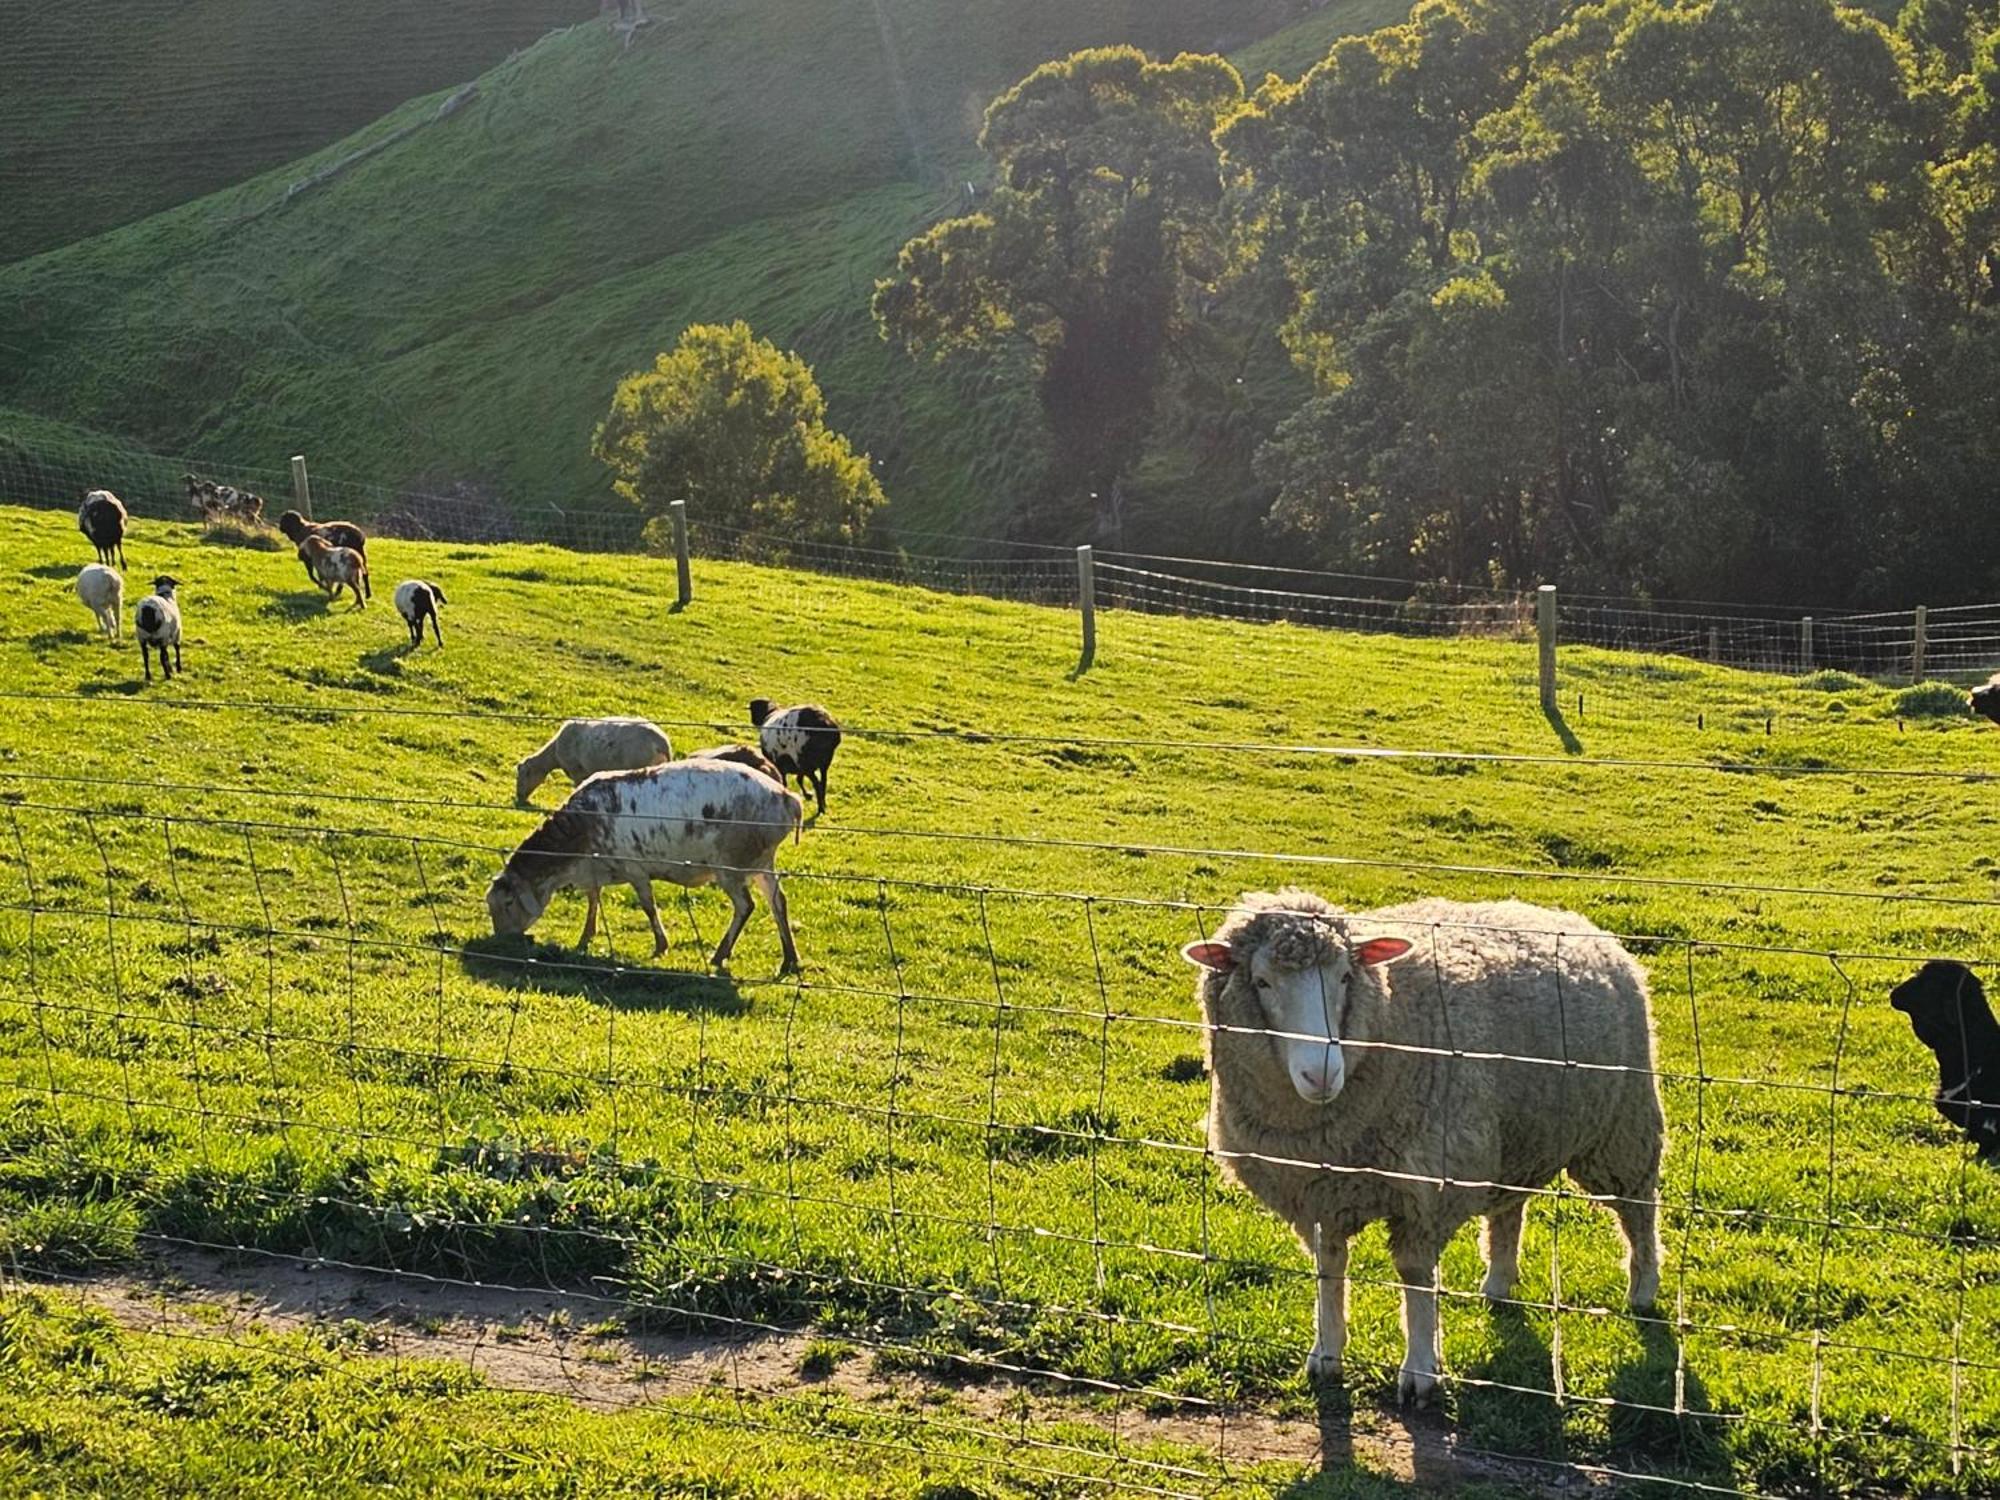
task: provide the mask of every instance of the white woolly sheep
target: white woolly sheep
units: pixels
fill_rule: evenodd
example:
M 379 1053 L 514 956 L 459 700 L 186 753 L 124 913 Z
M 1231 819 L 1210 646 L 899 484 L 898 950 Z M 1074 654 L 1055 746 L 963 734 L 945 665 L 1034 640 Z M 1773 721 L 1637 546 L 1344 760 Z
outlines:
M 1471 1216 L 1487 1216 L 1485 1297 L 1500 1302 L 1513 1293 L 1525 1200 L 1563 1171 L 1616 1212 L 1628 1246 L 1629 1303 L 1643 1309 L 1656 1297 L 1659 1275 L 1657 1202 L 1664 1127 L 1644 972 L 1616 940 L 1576 914 L 1513 902 L 1463 904 L 1434 899 L 1368 912 L 1346 914 L 1305 890 L 1246 894 L 1214 939 L 1182 950 L 1197 965 L 1213 1087 L 1209 1139 L 1225 1171 L 1292 1226 L 1318 1263 L 1316 1338 L 1307 1367 L 1316 1379 L 1338 1375 L 1345 1342 L 1347 1241 L 1367 1223 L 1385 1219 L 1403 1297 L 1406 1346 L 1398 1394 L 1422 1400 L 1438 1382 L 1437 1263 L 1447 1240 Z
M 98 563 L 109 566 L 114 560 L 120 568 L 126 566 L 121 545 L 128 521 L 127 511 L 116 495 L 104 488 L 86 492 L 79 509 L 77 518 L 79 530 L 94 546 Z
M 834 754 L 841 741 L 841 727 L 829 712 L 816 704 L 777 709 L 768 698 L 756 698 L 749 703 L 750 722 L 759 729 L 760 746 L 766 758 L 776 765 L 784 778 L 798 777 L 802 791 L 809 783 L 815 792 L 817 813 L 825 812 L 827 775 Z
M 650 721 L 632 717 L 566 720 L 550 740 L 517 764 L 517 801 L 526 805 L 534 792 L 553 770 L 561 769 L 576 786 L 600 772 L 643 769 L 675 759 L 669 736 Z
M 750 768 L 715 760 L 690 760 L 633 771 L 602 773 L 591 778 L 514 851 L 486 894 L 495 935 L 522 935 L 538 920 L 557 889 L 581 888 L 590 905 L 579 947 L 588 948 L 595 934 L 602 887 L 630 883 L 652 927 L 656 958 L 665 955 L 669 943 L 655 904 L 651 881 L 661 878 L 689 888 L 718 883 L 730 897 L 735 914 L 711 960 L 722 971 L 754 906 L 749 886 L 761 886 L 779 929 L 785 974 L 799 969 L 798 956 L 774 862 L 777 849 L 799 829 L 803 815 L 802 799 Z
M 147 681 L 152 681 L 149 648 L 157 648 L 163 675 L 168 681 L 181 667 L 182 617 L 175 593 L 180 581 L 170 575 L 162 575 L 154 580 L 154 592 L 140 601 L 135 611 L 135 635 L 138 642 Z M 173 652 L 172 666 L 168 662 L 168 646 Z
M 436 607 L 448 602 L 441 589 L 436 584 L 420 580 L 409 580 L 399 584 L 394 593 L 394 606 L 410 629 L 412 651 L 421 645 L 424 621 L 428 618 L 440 649 L 444 645 Z
M 318 536 L 312 534 L 299 545 L 297 554 L 316 583 L 333 599 L 344 588 L 352 591 L 357 609 L 365 608 L 368 570 L 364 554 L 349 548 L 332 546 Z
M 115 643 L 122 638 L 122 615 L 123 583 L 121 575 L 114 569 L 104 564 L 92 564 L 84 567 L 75 580 L 75 590 L 79 599 L 93 614 L 101 631 Z

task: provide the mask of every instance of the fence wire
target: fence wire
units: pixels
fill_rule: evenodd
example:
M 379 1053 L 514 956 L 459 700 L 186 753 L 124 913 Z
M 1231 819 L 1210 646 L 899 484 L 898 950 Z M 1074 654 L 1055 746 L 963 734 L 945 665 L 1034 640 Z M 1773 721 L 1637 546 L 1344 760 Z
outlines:
M 1213 930 L 1226 905 L 812 869 L 784 874 L 811 967 L 805 980 L 731 980 L 645 963 L 616 919 L 593 953 L 487 938 L 478 892 L 506 846 L 377 826 L 219 819 L 155 806 L 10 803 L 0 847 L 0 1055 L 6 1069 L 5 1156 L 43 1238 L 8 1240 L 14 1276 L 74 1275 L 89 1251 L 56 1210 L 109 1195 L 136 1213 L 136 1242 L 188 1276 L 208 1251 L 367 1274 L 381 1286 L 545 1295 L 632 1329 L 672 1330 L 704 1349 L 753 1422 L 774 1381 L 740 1374 L 743 1355 L 837 1339 L 880 1380 L 936 1378 L 1018 1393 L 1066 1426 L 1008 1421 L 991 1401 L 911 1412 L 895 1446 L 1005 1445 L 990 1461 L 1035 1482 L 1178 1495 L 1224 1490 L 1267 1450 L 1240 1438 L 1297 1387 L 1317 1275 L 1282 1224 L 1218 1175 L 1251 1162 L 1312 1171 L 1330 1192 L 1482 1191 L 1486 1174 L 1225 1148 L 1205 1135 L 1204 1027 L 1176 947 Z M 1556 1081 L 1555 1112 L 1592 1075 L 1646 1073 L 1667 1105 L 1667 1175 L 1643 1196 L 1501 1178 L 1530 1201 L 1523 1281 L 1494 1313 L 1483 1311 L 1465 1235 L 1444 1256 L 1445 1392 L 1476 1447 L 1533 1464 L 1696 1491 L 1842 1491 L 1857 1483 L 1980 1494 L 2000 1477 L 2000 1185 L 1940 1123 L 1903 1019 L 1879 1001 L 1917 958 L 1628 933 L 1651 972 L 1659 1057 L 1643 1066 L 1571 1052 L 1356 1037 L 1354 1065 L 1433 1069 L 1445 1099 L 1477 1077 Z M 1377 1241 L 1364 1236 L 1349 1272 L 1354 1331 L 1346 1377 L 1366 1394 L 1394 1388 L 1396 1303 L 1410 1288 Z M 1655 1309 L 1630 1314 L 1609 1206 L 1657 1212 L 1669 1253 Z M 684 892 L 674 944 L 704 952 L 721 914 Z M 1493 929 L 1440 922 L 1428 940 L 1445 952 Z

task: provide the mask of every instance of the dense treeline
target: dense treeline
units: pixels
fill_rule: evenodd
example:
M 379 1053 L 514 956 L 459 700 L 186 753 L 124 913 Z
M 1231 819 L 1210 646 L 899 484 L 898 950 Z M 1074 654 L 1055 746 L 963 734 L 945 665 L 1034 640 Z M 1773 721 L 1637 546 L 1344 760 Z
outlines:
M 1219 343 L 1241 363 L 1258 327 L 1275 327 L 1307 383 L 1253 446 L 1265 547 L 1288 558 L 1461 581 L 1561 579 L 1649 593 L 1828 602 L 1942 601 L 2000 591 L 2000 315 L 2000 7 L 1963 0 L 1912 0 L 1892 24 L 1818 0 L 1611 0 L 1425 0 L 1406 24 L 1342 42 L 1302 80 L 1267 79 L 1252 92 L 1219 58 L 1153 63 L 1126 49 L 1084 53 L 1042 69 L 993 104 L 982 139 L 998 180 L 981 211 L 912 240 L 876 299 L 884 331 L 915 352 L 999 360 L 1033 373 L 1049 433 L 1048 500 L 1028 513 L 1046 531 L 1118 533 L 1115 505 L 1164 409 L 1196 401 Z

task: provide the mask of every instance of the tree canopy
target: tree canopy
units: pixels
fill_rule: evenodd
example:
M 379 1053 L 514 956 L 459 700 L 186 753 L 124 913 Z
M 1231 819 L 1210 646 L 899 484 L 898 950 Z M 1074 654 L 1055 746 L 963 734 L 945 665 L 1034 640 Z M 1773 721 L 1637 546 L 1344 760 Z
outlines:
M 614 488 L 652 518 L 663 517 L 674 500 L 686 501 L 691 520 L 770 533 L 794 541 L 857 541 L 886 498 L 866 456 L 855 453 L 845 437 L 827 428 L 825 400 L 807 363 L 777 348 L 739 321 L 730 325 L 691 325 L 671 352 L 659 355 L 652 368 L 631 374 L 618 384 L 610 410 L 595 433 L 592 453 L 614 471 Z

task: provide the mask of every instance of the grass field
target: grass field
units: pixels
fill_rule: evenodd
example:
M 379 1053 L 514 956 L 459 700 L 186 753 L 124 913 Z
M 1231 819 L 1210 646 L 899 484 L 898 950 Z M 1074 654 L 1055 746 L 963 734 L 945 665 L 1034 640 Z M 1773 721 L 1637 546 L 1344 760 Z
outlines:
M 643 32 L 629 50 L 595 24 L 551 36 L 484 73 L 469 105 L 292 200 L 287 188 L 367 144 L 435 113 L 442 93 L 410 100 L 314 152 L 243 175 L 199 199 L 0 270 L 0 324 L 8 329 L 0 402 L 181 454 L 270 468 L 303 449 L 323 472 L 398 483 L 476 480 L 521 509 L 602 501 L 609 481 L 587 450 L 617 379 L 671 345 L 689 322 L 741 319 L 815 363 L 836 425 L 879 460 L 902 527 L 980 531 L 1040 474 L 1039 418 L 1029 393 L 1012 400 L 908 360 L 876 336 L 868 300 L 904 240 L 938 217 L 964 209 L 963 182 L 981 174 L 972 145 L 987 102 L 1039 63 L 1083 46 L 1125 41 L 1167 52 L 1261 43 L 1260 64 L 1304 70 L 1339 29 L 1394 19 L 1377 0 L 1343 0 L 1288 27 L 1290 0 L 1045 0 L 941 6 L 930 0 L 759 0 L 753 5 L 687 4 Z
M 378 542 L 378 604 L 329 610 L 289 556 L 146 523 L 128 546 L 133 583 L 164 567 L 185 581 L 187 676 L 143 688 L 134 651 L 93 640 L 68 582 L 88 552 L 66 515 L 8 509 L 0 659 L 0 1236 L 13 1263 L 74 1275 L 162 1238 L 258 1247 L 471 1279 L 610 1288 L 654 1328 L 741 1317 L 851 1340 L 883 1362 L 980 1376 L 1008 1366 L 1109 1382 L 1140 1407 L 1306 1414 L 1311 1276 L 1287 1234 L 1206 1162 L 1191 978 L 1175 952 L 1240 891 L 1294 879 L 1357 907 L 1425 893 L 1570 904 L 1633 941 L 1652 971 L 1670 1128 L 1664 1326 L 1627 1318 L 1611 1219 L 1571 1200 L 1533 1206 L 1518 1316 L 1484 1310 L 1470 1229 L 1445 1257 L 1448 1418 L 1477 1447 L 1782 1491 L 1991 1492 L 2000 1442 L 2000 1178 L 1970 1170 L 1928 1102 L 1935 1071 L 1884 995 L 1922 953 L 1983 960 L 1995 950 L 1992 787 L 1947 772 L 1985 772 L 1995 740 L 1853 678 L 1780 679 L 1580 652 L 1565 655 L 1565 696 L 1588 694 L 1570 756 L 1534 703 L 1531 649 L 1504 641 L 1420 641 L 1110 613 L 1096 670 L 1073 680 L 1075 619 L 1064 612 L 703 562 L 692 609 L 669 612 L 670 567 L 642 559 Z M 487 938 L 482 888 L 533 818 L 510 807 L 512 763 L 566 713 L 644 712 L 689 747 L 739 736 L 754 694 L 827 702 L 849 725 L 825 817 L 780 857 L 808 975 L 778 983 L 775 932 L 760 913 L 729 981 L 698 973 L 725 906 L 713 892 L 670 901 L 675 950 L 651 965 L 630 899 L 612 901 L 612 941 L 587 962 L 571 951 L 582 903 L 563 897 L 527 949 Z M 129 1394 L 182 1354 L 132 1340 L 91 1377 L 51 1348 L 79 1335 L 71 1310 L 15 1301 L 5 1344 L 78 1429 L 99 1409 L 200 1442 Z M 1364 1408 L 1386 1398 L 1400 1348 L 1388 1255 L 1376 1230 L 1357 1246 L 1352 1391 Z M 439 1378 L 428 1394 L 375 1393 L 428 1444 L 466 1407 L 497 1426 L 546 1410 Z M 413 654 L 385 596 L 404 575 L 443 584 L 448 649 Z M 43 1482 L 110 1450 L 43 1444 L 17 1402 L 0 1462 Z M 1519 762 L 1312 752 L 1311 746 L 1522 755 Z M 246 1412 L 278 1389 L 242 1376 Z

